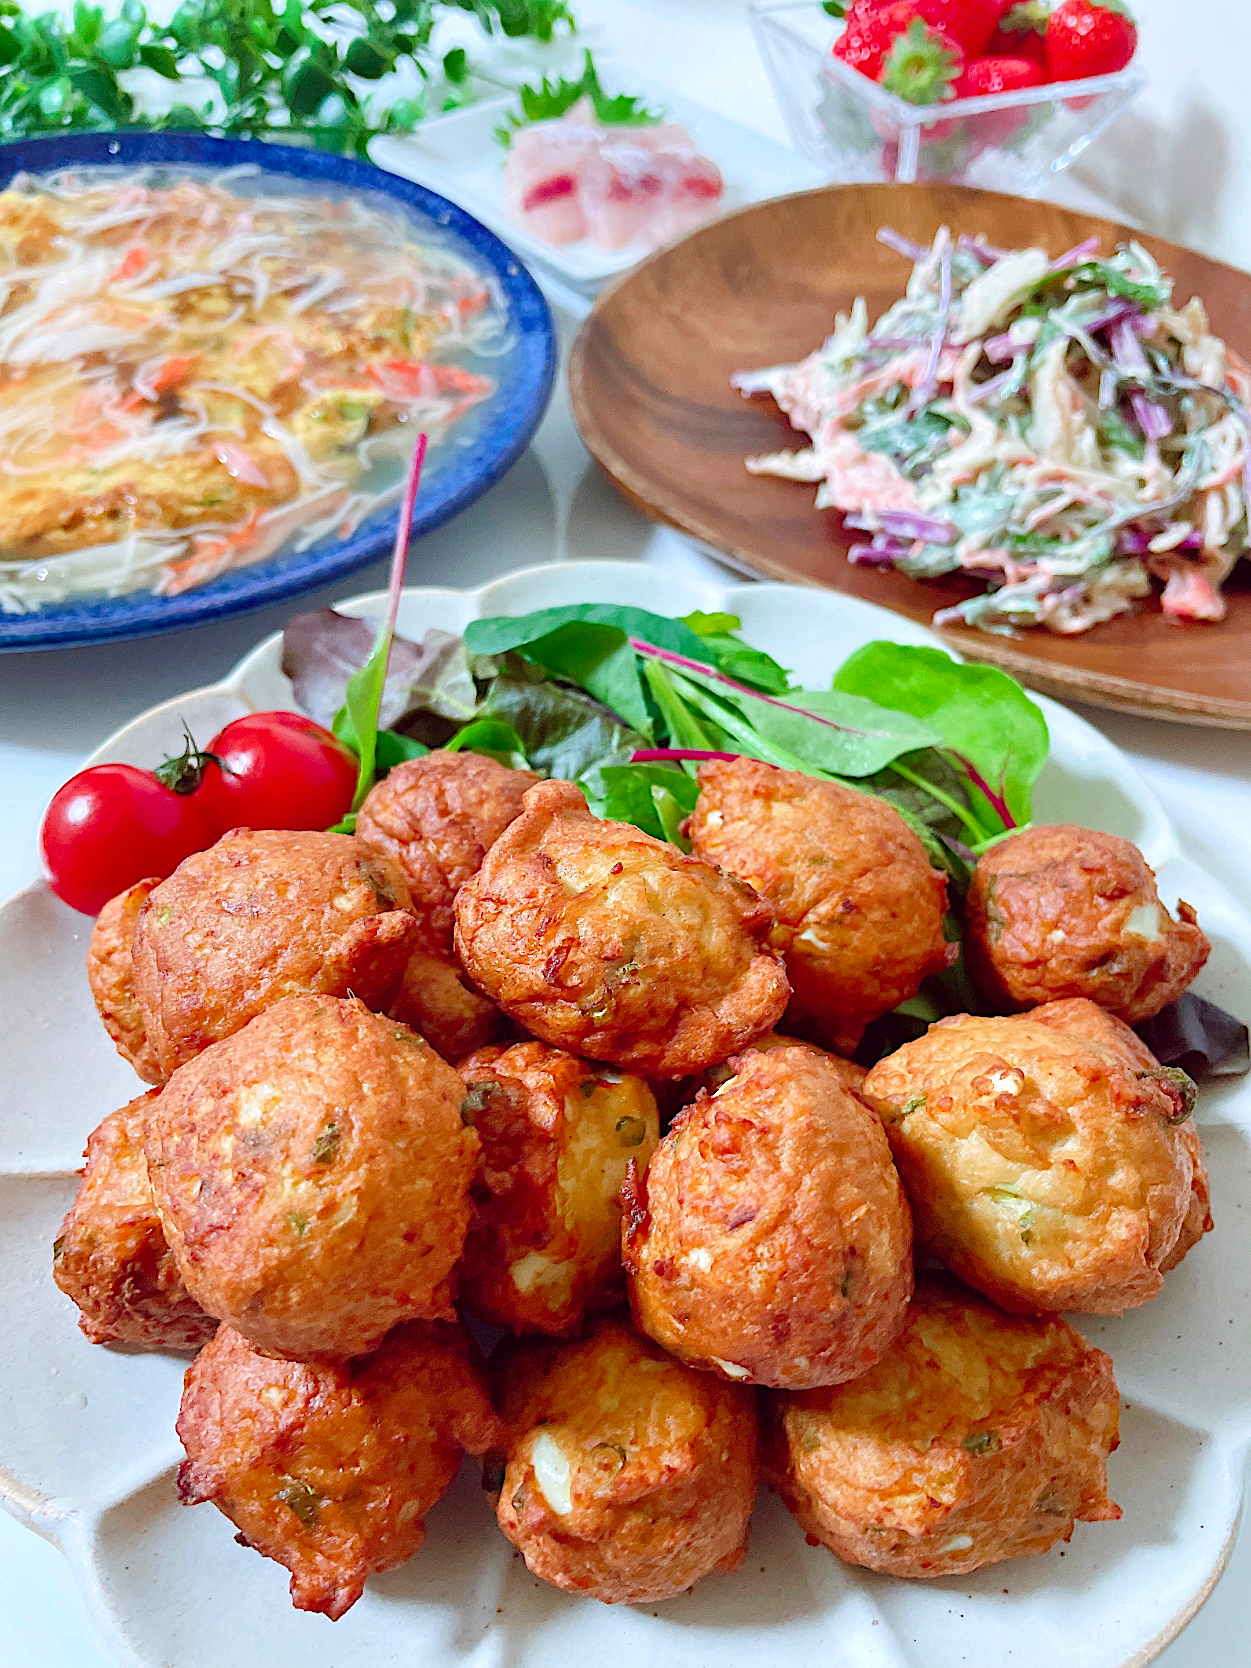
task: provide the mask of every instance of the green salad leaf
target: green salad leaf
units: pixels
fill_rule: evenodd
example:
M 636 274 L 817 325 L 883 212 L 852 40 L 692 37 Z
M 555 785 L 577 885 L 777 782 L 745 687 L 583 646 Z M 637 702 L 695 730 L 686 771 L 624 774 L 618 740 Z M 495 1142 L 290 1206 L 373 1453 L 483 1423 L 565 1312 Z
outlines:
M 782 694 L 791 687 L 789 675 L 772 657 L 742 640 L 737 634 L 742 627 L 739 616 L 727 613 L 709 614 L 697 611 L 682 618 L 681 623 L 686 625 L 701 638 L 706 649 L 712 656 L 717 668 L 731 678 L 770 694 Z
M 699 792 L 698 783 L 693 776 L 671 765 L 642 763 L 630 765 L 600 765 L 587 772 L 579 781 L 596 816 L 631 823 L 658 838 L 667 840 L 689 851 L 689 843 L 680 832 L 680 824 L 694 810 Z
M 518 737 L 530 767 L 545 776 L 576 781 L 595 765 L 606 760 L 626 764 L 637 749 L 646 745 L 646 738 L 622 723 L 614 713 L 584 693 L 564 685 L 547 681 L 530 682 L 499 674 L 490 684 L 481 710 L 508 722 Z
M 939 736 L 935 744 L 960 777 L 974 819 L 986 838 L 1030 821 L 1032 791 L 1048 752 L 1049 738 L 1043 713 L 1012 678 L 990 666 L 959 663 L 942 650 L 875 641 L 853 654 L 834 676 L 833 688 L 867 697 L 881 705 L 912 714 L 926 722 Z

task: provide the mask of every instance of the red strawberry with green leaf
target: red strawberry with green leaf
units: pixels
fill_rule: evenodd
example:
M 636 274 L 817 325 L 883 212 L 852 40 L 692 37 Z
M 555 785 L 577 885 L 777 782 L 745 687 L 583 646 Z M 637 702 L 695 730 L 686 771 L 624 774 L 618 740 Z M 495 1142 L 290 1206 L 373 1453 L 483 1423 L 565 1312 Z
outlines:
M 897 36 L 906 30 L 917 14 L 915 0 L 889 0 L 884 4 L 862 9 L 859 1 L 848 14 L 847 27 L 835 42 L 832 50 L 835 56 L 875 81 L 880 79 L 884 61 Z
M 961 49 L 966 58 L 974 58 L 985 51 L 1004 10 L 1004 0 L 917 0 L 917 15 Z
M 937 104 L 950 98 L 963 66 L 963 56 L 957 43 L 915 15 L 906 29 L 896 36 L 884 58 L 878 79 L 882 86 L 910 103 L 921 105 Z
M 1046 79 L 1041 63 L 1021 57 L 984 57 L 969 65 L 956 85 L 956 98 L 971 98 L 995 96 L 1042 85 Z M 1031 110 L 1029 106 L 972 114 L 968 118 L 971 133 L 983 148 L 1004 144 L 1030 118 Z
M 1062 0 L 1047 23 L 1045 46 L 1049 78 L 1055 80 L 1073 80 L 1113 73 L 1126 67 L 1133 58 L 1137 44 L 1137 31 L 1132 15 L 1123 0 Z
M 1044 81 L 1043 70 L 1037 62 L 1018 56 L 985 57 L 974 61 L 968 66 L 956 85 L 956 98 L 986 97 L 1042 85 Z
M 1013 4 L 1001 15 L 998 26 L 987 45 L 985 56 L 990 57 L 1025 58 L 1045 67 L 1045 36 L 1051 8 L 1046 0 L 1024 0 L 1024 3 Z

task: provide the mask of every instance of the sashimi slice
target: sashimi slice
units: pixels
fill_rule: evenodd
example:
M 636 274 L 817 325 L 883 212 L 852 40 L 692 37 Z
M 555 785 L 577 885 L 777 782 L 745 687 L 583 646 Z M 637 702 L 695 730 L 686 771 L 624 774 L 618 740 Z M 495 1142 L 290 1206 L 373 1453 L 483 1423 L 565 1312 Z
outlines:
M 593 246 L 609 251 L 647 242 L 649 232 L 665 194 L 665 179 L 653 151 L 631 139 L 607 138 L 588 156 L 583 177 L 583 203 L 587 238 Z
M 581 202 L 581 180 L 587 157 L 595 147 L 595 131 L 586 125 L 557 121 L 534 124 L 514 136 L 504 170 L 504 187 L 510 215 L 533 236 L 559 247 L 582 239 L 588 234 Z

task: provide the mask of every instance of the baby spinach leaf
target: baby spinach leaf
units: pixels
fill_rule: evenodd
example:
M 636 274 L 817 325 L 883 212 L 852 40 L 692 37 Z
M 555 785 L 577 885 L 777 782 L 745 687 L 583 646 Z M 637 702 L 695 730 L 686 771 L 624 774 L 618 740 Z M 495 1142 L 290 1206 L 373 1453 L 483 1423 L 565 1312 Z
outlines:
M 786 702 L 708 677 L 697 668 L 687 667 L 674 681 L 689 694 L 695 685 L 716 695 L 721 706 L 733 708 L 736 717 L 747 722 L 748 735 L 722 711 L 717 721 L 727 733 L 748 744 L 740 749 L 787 768 L 814 766 L 837 775 L 857 778 L 872 774 L 906 752 L 934 745 L 940 738 L 935 728 L 903 712 L 889 710 L 860 695 L 838 691 L 790 691 Z M 707 701 L 699 701 L 702 710 L 709 711 Z M 754 735 L 758 748 L 749 745 Z M 769 745 L 758 751 L 760 741 Z
M 548 608 L 520 616 L 495 616 L 469 622 L 464 639 L 470 655 L 496 655 L 537 642 L 562 626 L 577 622 L 618 628 L 623 634 L 710 665 L 714 658 L 695 631 L 678 619 L 672 619 L 633 607 L 598 603 L 585 603 Z
M 519 645 L 516 651 L 552 675 L 582 687 L 645 736 L 652 737 L 652 721 L 644 695 L 638 659 L 625 632 L 613 625 L 587 622 L 568 622 L 535 641 Z
M 644 659 L 642 669 L 648 691 L 658 710 L 666 732 L 668 746 L 703 750 L 715 749 L 716 736 L 681 697 L 667 668 L 654 659 Z
M 743 641 L 737 634 L 741 626 L 740 617 L 726 613 L 710 614 L 697 611 L 684 617 L 681 621 L 701 637 L 719 669 L 730 677 L 771 694 L 782 694 L 790 688 L 789 674 L 771 656 Z
M 689 850 L 689 845 L 680 835 L 678 826 L 694 809 L 699 792 L 698 782 L 679 768 L 661 764 L 642 763 L 619 765 L 596 765 L 579 780 L 594 814 L 606 819 L 631 823 L 657 838 L 667 840 Z
M 576 780 L 597 762 L 626 762 L 646 738 L 622 724 L 615 714 L 584 693 L 552 682 L 528 682 L 501 675 L 490 684 L 483 705 L 483 713 L 510 723 L 533 770 L 558 779 Z
M 380 778 L 401 763 L 424 756 L 430 750 L 414 738 L 389 730 L 379 730 L 377 737 L 375 752 L 376 770 Z
M 962 777 L 968 801 L 976 818 L 992 834 L 1030 821 L 1032 789 L 1048 753 L 1049 738 L 1043 713 L 1012 678 L 990 666 L 958 663 L 942 650 L 880 641 L 866 645 L 847 659 L 834 678 L 833 689 L 872 698 L 878 704 L 916 715 L 937 732 L 937 743 Z
M 445 746 L 447 752 L 470 751 L 488 756 L 511 768 L 526 768 L 528 761 L 522 741 L 511 724 L 499 717 L 490 716 L 477 719 L 464 726 Z

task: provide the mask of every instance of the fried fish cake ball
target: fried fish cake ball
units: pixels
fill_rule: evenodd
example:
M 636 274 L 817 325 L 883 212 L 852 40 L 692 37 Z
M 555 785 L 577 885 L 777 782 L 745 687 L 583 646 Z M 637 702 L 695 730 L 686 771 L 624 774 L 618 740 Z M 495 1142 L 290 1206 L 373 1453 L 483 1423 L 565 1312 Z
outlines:
M 1153 873 L 1136 847 L 1125 839 L 1071 825 L 1035 826 L 1000 841 L 980 858 L 967 895 L 965 945 L 973 976 L 988 1000 L 1004 1010 L 1022 1010 L 1064 998 L 1087 997 L 1132 1025 L 1155 1015 L 1188 987 L 1209 958 L 1210 945 L 1188 903 L 1179 903 L 1177 921 L 1160 902 Z
M 867 1024 L 915 995 L 924 977 L 945 970 L 954 954 L 942 935 L 946 898 L 945 879 L 933 869 L 921 843 L 896 810 L 880 798 L 796 772 L 742 758 L 699 765 L 700 796 L 688 827 L 694 853 L 751 884 L 777 917 L 771 943 L 782 951 L 793 992 L 792 1015 L 809 1023 L 821 1041 L 847 1052 L 854 1048 Z
M 160 884 L 158 876 L 144 879 L 106 902 L 94 924 L 87 955 L 88 981 L 101 1019 L 118 1052 L 145 1082 L 159 1085 L 167 1079 L 147 1036 L 135 989 L 132 951 L 140 910 L 152 890 Z
M 675 1122 L 628 1200 L 622 1247 L 635 1323 L 679 1359 L 728 1379 L 792 1389 L 842 1382 L 865 1371 L 889 1345 L 901 1325 L 913 1285 L 911 1214 L 876 1113 L 843 1085 L 827 1055 L 801 1044 L 742 1053 L 733 1060 L 735 1075 L 711 1097 L 705 1090 Z
M 481 1165 L 473 1190 L 474 1213 L 459 1272 L 461 1298 L 471 1313 L 516 1331 L 568 1335 L 580 1330 L 589 1312 L 618 1304 L 624 1295 L 620 1248 L 621 1209 L 618 1197 L 630 1158 L 645 1166 L 659 1138 L 657 1105 L 645 1079 L 585 1063 L 562 1051 L 534 1041 L 482 1050 L 461 1063 L 468 1111 L 482 1144 Z
M 188 1289 L 205 1310 L 231 1325 L 258 1347 L 301 1358 L 346 1358 L 371 1349 L 392 1326 L 408 1319 L 452 1318 L 453 1273 L 469 1222 L 469 1190 L 479 1151 L 478 1137 L 462 1123 L 463 1082 L 421 1037 L 352 999 L 300 995 L 286 998 L 176 1072 L 148 1113 L 147 1148 L 157 1208 Z
M 236 829 L 203 852 L 192 855 L 151 892 L 140 911 L 133 949 L 135 988 L 147 1037 L 163 1070 L 169 1074 L 211 1044 L 230 1036 L 275 1001 L 299 991 L 358 996 L 370 1009 L 383 1010 L 395 999 L 407 961 L 421 933 L 411 908 L 407 885 L 394 863 L 353 838 L 333 833 Z
M 820 1055 L 834 1071 L 841 1086 L 855 1093 L 859 1093 L 869 1069 L 854 1061 L 818 1048 L 814 1044 L 776 1032 L 770 1032 L 748 1045 L 749 1050 L 765 1052 L 778 1048 L 799 1047 L 810 1049 Z M 701 1082 L 694 1084 L 686 1104 L 690 1104 L 699 1086 L 713 1094 L 735 1075 L 735 1066 L 728 1062 L 722 1062 L 705 1073 Z
M 754 1392 L 690 1370 L 635 1333 L 621 1315 L 594 1319 L 585 1337 L 574 1342 L 527 1340 L 503 1346 L 491 1363 L 495 1398 L 506 1428 L 503 1472 L 484 1472 L 484 1485 L 499 1489 L 497 1520 L 534 1575 L 562 1589 L 612 1603 L 650 1604 L 676 1596 L 709 1573 L 734 1569 L 742 1560 L 758 1482 L 757 1428 Z
M 477 875 L 460 890 L 455 902 L 457 952 L 472 981 L 533 1035 L 558 1047 L 659 1078 L 698 1073 L 771 1028 L 784 1010 L 790 992 L 780 961 L 767 945 L 771 914 L 749 887 L 630 825 L 596 819 L 573 783 L 548 780 L 526 792 L 523 811 L 489 851 Z
M 887 1354 L 865 1375 L 847 1385 L 771 1397 L 766 1418 L 765 1471 L 810 1539 L 824 1545 L 846 1562 L 909 1579 L 961 1575 L 1008 1558 L 1040 1554 L 1071 1537 L 1075 1522 L 1112 1521 L 1122 1515 L 1107 1495 L 1106 1460 L 1118 1444 L 1119 1401 L 1111 1360 L 1062 1320 L 1010 1317 L 948 1280 L 922 1275 L 903 1330 Z
M 1153 1053 L 1127 1024 L 1089 1000 L 1077 998 L 1053 1002 L 1030 1011 L 1028 1018 L 1059 1030 L 1096 1039 L 1121 1050 L 1135 1071 L 1159 1075 L 1161 1081 L 1173 1088 L 1181 1097 L 1177 1104 L 1178 1113 L 1184 1113 L 1192 1092 L 1184 1073 L 1162 1066 Z M 1201 1140 L 1192 1118 L 1183 1118 L 1177 1125 L 1178 1137 L 1190 1156 L 1192 1171 L 1191 1197 L 1183 1225 L 1174 1248 L 1160 1264 L 1161 1273 L 1175 1268 L 1214 1226 L 1210 1205 L 1210 1185 Z
M 477 1454 L 500 1442 L 500 1428 L 460 1326 L 417 1322 L 395 1329 L 372 1355 L 344 1364 L 308 1364 L 278 1359 L 256 1350 L 236 1331 L 224 1325 L 187 1372 L 177 1431 L 188 1456 L 178 1470 L 178 1490 L 186 1505 L 211 1501 L 239 1528 L 239 1541 L 289 1569 L 292 1604 L 337 1620 L 360 1598 L 368 1575 L 400 1565 L 420 1549 L 425 1539 L 424 1517 L 454 1479 L 464 1451 Z
M 165 1236 L 153 1198 L 144 1146 L 145 1121 L 157 1091 L 150 1091 L 107 1116 L 89 1138 L 84 1172 L 73 1204 L 54 1243 L 53 1279 L 80 1309 L 80 1328 L 92 1343 L 122 1343 L 149 1349 L 193 1349 L 209 1341 L 218 1326 L 188 1294 Z
M 1161 1068 L 1143 1070 L 1119 1047 L 1024 1017 L 953 1016 L 936 1024 L 870 1070 L 863 1090 L 882 1116 L 912 1207 L 920 1245 L 1011 1313 L 1079 1311 L 1114 1315 L 1156 1296 L 1189 1212 L 1195 1174 L 1190 1145 L 1177 1127 L 1190 1113 L 1194 1091 L 1183 1073 Z
M 415 909 L 429 927 L 429 943 L 451 956 L 453 934 L 453 903 L 456 892 L 478 871 L 488 850 L 522 811 L 524 793 L 540 779 L 532 771 L 510 768 L 488 757 L 472 753 L 440 750 L 400 764 L 369 792 L 357 815 L 356 836 L 397 863 L 409 885 Z
M 446 1059 L 456 1060 L 499 1039 L 506 1027 L 498 1008 L 468 985 L 453 952 L 453 900 L 458 889 L 478 871 L 487 850 L 521 811 L 523 794 L 540 779 L 530 771 L 510 768 L 482 755 L 438 750 L 399 765 L 369 792 L 358 814 L 357 837 L 395 862 L 409 884 L 414 908 L 424 928 L 421 944 L 410 959 L 392 1014 L 424 1035 Z
M 391 1016 L 422 1034 L 445 1060 L 455 1064 L 474 1051 L 506 1038 L 514 1029 L 502 1011 L 472 988 L 454 956 L 419 947 L 407 960 L 398 995 L 388 1010 Z

